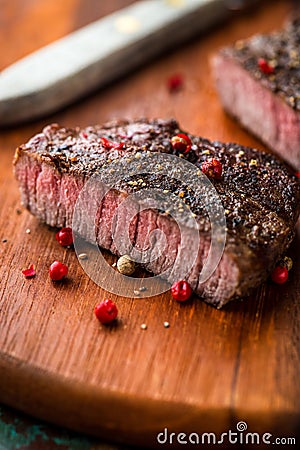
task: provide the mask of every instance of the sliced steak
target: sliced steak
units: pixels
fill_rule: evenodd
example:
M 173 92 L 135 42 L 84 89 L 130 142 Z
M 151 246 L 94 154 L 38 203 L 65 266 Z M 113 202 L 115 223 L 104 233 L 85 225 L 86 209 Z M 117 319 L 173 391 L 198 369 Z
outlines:
M 294 167 L 298 172 L 300 168 L 300 19 L 296 19 L 286 26 L 283 30 L 266 35 L 256 35 L 244 41 L 238 41 L 234 46 L 222 49 L 212 60 L 213 73 L 218 91 L 225 110 L 235 117 L 238 121 Z
M 151 258 L 143 261 L 146 269 L 158 275 L 165 271 L 164 277 L 170 281 L 181 278 L 182 269 L 186 263 L 186 257 L 194 246 L 200 232 L 200 243 L 194 263 L 186 278 L 196 293 L 215 306 L 220 307 L 230 300 L 248 294 L 249 290 L 264 281 L 276 263 L 291 243 L 300 208 L 300 184 L 289 168 L 271 155 L 238 145 L 214 142 L 189 134 L 192 144 L 190 151 L 183 155 L 177 154 L 170 143 L 171 137 L 182 132 L 175 120 L 142 120 L 134 122 L 117 122 L 81 129 L 62 128 L 55 124 L 48 126 L 39 134 L 17 149 L 14 162 L 15 174 L 19 184 L 23 205 L 42 221 L 54 227 L 71 226 L 75 203 L 82 189 L 98 169 L 105 167 L 113 171 L 115 162 L 124 161 L 129 164 L 150 155 L 164 154 L 176 154 L 192 163 L 199 174 L 203 162 L 210 158 L 217 158 L 222 164 L 223 170 L 222 179 L 211 179 L 224 208 L 226 219 L 226 243 L 224 253 L 215 271 L 206 282 L 199 282 L 199 275 L 209 252 L 211 241 L 211 226 L 209 217 L 201 197 L 194 194 L 190 187 L 180 183 L 175 177 L 165 175 L 160 174 L 160 170 L 150 162 L 147 170 L 143 175 L 127 176 L 97 204 L 94 223 L 90 225 L 86 220 L 86 211 L 80 209 L 80 234 L 90 241 L 96 233 L 97 244 L 117 254 L 131 253 L 132 248 L 151 251 Z M 182 244 L 179 226 L 167 210 L 154 208 L 143 209 L 140 203 L 134 200 L 114 215 L 122 201 L 144 188 L 172 193 L 178 201 L 190 208 L 198 226 L 185 225 L 186 239 Z M 161 252 L 161 242 L 158 235 L 149 234 L 158 228 L 163 232 L 168 243 L 165 251 Z M 100 196 L 100 192 L 93 188 L 85 200 L 86 204 Z M 129 227 L 129 241 L 122 239 L 125 227 Z M 180 253 L 180 264 L 176 257 Z

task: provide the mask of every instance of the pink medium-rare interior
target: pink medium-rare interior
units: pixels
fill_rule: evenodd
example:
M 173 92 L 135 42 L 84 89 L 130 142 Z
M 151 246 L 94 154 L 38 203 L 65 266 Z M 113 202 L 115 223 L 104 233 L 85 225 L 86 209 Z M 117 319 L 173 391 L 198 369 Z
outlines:
M 15 173 L 20 185 L 22 202 L 25 206 L 41 220 L 54 227 L 72 226 L 74 209 L 78 196 L 81 195 L 81 208 L 76 208 L 78 232 L 88 240 L 94 241 L 96 237 L 99 246 L 112 251 L 115 255 L 130 254 L 133 247 L 142 252 L 150 249 L 150 261 L 149 254 L 144 262 L 146 269 L 158 275 L 165 271 L 164 278 L 171 282 L 183 278 L 187 279 L 196 293 L 215 303 L 220 302 L 225 302 L 237 293 L 240 275 L 240 271 L 231 254 L 225 251 L 220 264 L 209 280 L 204 283 L 199 283 L 199 275 L 210 249 L 210 235 L 200 234 L 199 248 L 195 250 L 196 235 L 198 231 L 194 229 L 184 228 L 181 231 L 175 221 L 168 216 L 151 209 L 139 211 L 139 207 L 134 201 L 130 202 L 126 198 L 126 194 L 112 190 L 104 196 L 102 201 L 98 201 L 99 196 L 102 197 L 101 186 L 98 182 L 90 185 L 88 190 L 82 189 L 84 182 L 80 177 L 76 178 L 65 173 L 60 174 L 52 164 L 42 163 L 27 155 L 22 155 L 15 167 Z M 162 247 L 161 237 L 154 233 L 159 228 L 166 238 L 165 248 Z M 181 232 L 185 233 L 185 246 L 182 242 Z M 118 208 L 126 199 L 126 208 Z M 190 261 L 192 251 L 194 260 Z
M 260 81 L 256 80 L 241 66 L 229 56 L 220 53 L 212 58 L 212 66 L 213 74 L 218 92 L 225 110 L 238 119 L 241 123 L 244 126 L 257 136 L 268 146 L 275 151 L 284 159 L 294 166 L 296 170 L 300 170 L 300 113 L 294 110 L 280 97 L 262 85 Z

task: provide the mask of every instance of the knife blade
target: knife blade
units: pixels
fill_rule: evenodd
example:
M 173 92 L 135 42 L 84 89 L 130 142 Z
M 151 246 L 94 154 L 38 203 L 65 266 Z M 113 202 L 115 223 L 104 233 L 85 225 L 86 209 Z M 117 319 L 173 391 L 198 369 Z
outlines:
M 0 72 L 0 126 L 11 125 L 41 117 L 54 112 L 66 106 L 134 69 L 150 59 L 182 42 L 226 17 L 230 13 L 223 0 L 144 0 L 135 3 L 88 25 L 38 50 L 15 63 Z

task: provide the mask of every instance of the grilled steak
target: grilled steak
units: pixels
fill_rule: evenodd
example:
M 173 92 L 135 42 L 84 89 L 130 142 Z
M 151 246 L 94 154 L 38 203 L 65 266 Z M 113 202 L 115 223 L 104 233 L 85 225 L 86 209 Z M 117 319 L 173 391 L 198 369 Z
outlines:
M 225 110 L 235 117 L 248 129 L 293 166 L 296 170 L 300 170 L 300 56 L 299 52 L 300 44 L 300 18 L 289 23 L 283 30 L 267 35 L 256 35 L 246 41 L 238 41 L 234 46 L 222 49 L 212 60 L 212 66 L 218 92 Z
M 92 174 L 100 168 L 113 168 L 116 162 L 125 159 L 130 166 L 130 161 L 142 159 L 145 155 L 174 154 L 188 161 L 201 170 L 202 163 L 213 157 L 221 162 L 223 170 L 222 179 L 211 179 L 224 208 L 226 219 L 226 243 L 223 255 L 217 268 L 207 281 L 199 283 L 199 276 L 210 247 L 210 221 L 202 200 L 194 194 L 190 187 L 180 183 L 175 177 L 162 175 L 150 158 L 148 169 L 141 177 L 124 176 L 117 187 L 104 196 L 95 218 L 95 226 L 98 244 L 116 254 L 128 252 L 128 247 L 119 252 L 123 229 L 130 226 L 129 235 L 133 245 L 141 251 L 149 245 L 149 233 L 159 227 L 164 233 L 168 243 L 165 253 L 144 263 L 145 268 L 155 274 L 166 273 L 165 277 L 170 281 L 181 278 L 180 265 L 170 274 L 167 269 L 173 265 L 180 248 L 180 231 L 177 224 L 167 210 L 151 208 L 141 211 L 133 203 L 126 208 L 118 210 L 117 217 L 113 217 L 120 202 L 130 194 L 146 188 L 171 192 L 191 210 L 197 224 L 196 228 L 187 224 L 188 236 L 182 256 L 182 265 L 184 266 L 184 255 L 192 249 L 196 234 L 200 232 L 201 242 L 193 268 L 186 277 L 196 293 L 215 306 L 220 307 L 230 300 L 246 295 L 251 289 L 265 280 L 277 261 L 289 246 L 294 235 L 294 228 L 300 209 L 300 188 L 298 180 L 289 169 L 272 155 L 239 145 L 214 142 L 186 133 L 192 141 L 191 149 L 185 154 L 178 154 L 169 141 L 173 136 L 182 132 L 175 120 L 142 120 L 132 122 L 122 121 L 81 129 L 61 128 L 55 124 L 47 126 L 43 131 L 18 148 L 15 157 L 15 175 L 18 181 L 23 205 L 42 221 L 54 227 L 72 226 L 72 220 L 76 199 Z M 159 253 L 159 240 L 153 244 L 152 255 Z M 89 231 L 84 226 L 79 232 L 90 240 Z M 129 209 L 137 212 L 128 224 Z

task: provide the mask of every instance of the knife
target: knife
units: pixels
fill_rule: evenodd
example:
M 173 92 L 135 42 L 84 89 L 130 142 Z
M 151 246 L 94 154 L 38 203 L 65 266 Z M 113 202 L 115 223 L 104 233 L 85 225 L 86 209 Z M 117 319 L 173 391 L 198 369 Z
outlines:
M 88 25 L 34 52 L 0 72 L 0 127 L 11 125 L 38 118 L 52 113 L 114 80 L 139 66 L 144 62 L 175 46 L 228 16 L 230 7 L 224 0 L 147 0 L 137 2 Z M 230 3 L 234 0 L 226 0 Z

